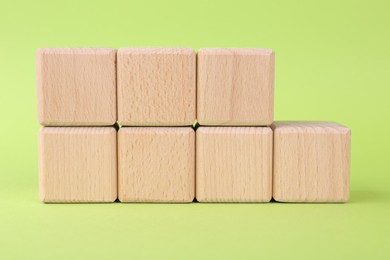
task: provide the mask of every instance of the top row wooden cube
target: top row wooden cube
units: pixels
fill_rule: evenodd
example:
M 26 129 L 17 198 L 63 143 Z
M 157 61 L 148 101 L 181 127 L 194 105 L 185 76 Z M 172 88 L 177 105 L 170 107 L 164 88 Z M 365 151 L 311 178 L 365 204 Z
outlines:
M 236 49 L 208 48 L 199 50 L 197 66 L 195 51 L 190 48 L 148 47 L 121 48 L 116 55 L 116 49 L 104 48 L 59 48 L 39 49 L 37 53 L 37 71 L 38 115 L 40 124 L 51 126 L 113 125 L 117 120 L 121 125 L 136 126 L 170 126 L 191 125 L 197 120 L 202 125 L 270 125 L 273 120 L 274 70 L 274 52 L 268 49 Z
M 266 126 L 272 124 L 274 113 L 274 50 L 267 49 L 205 48 L 199 50 L 198 55 L 197 94 L 197 119 L 200 125 L 227 125 L 231 126 L 240 125 Z
M 118 81 L 118 120 L 122 125 L 151 126 L 166 126 L 191 125 L 195 122 L 196 118 L 196 55 L 193 49 L 189 48 L 179 48 L 137 47 L 135 48 L 121 48 L 118 52 L 118 69 L 117 73 Z
M 116 50 L 108 48 L 45 48 L 37 50 L 37 84 L 38 118 L 40 124 L 50 126 L 69 126 L 112 125 L 117 121 L 116 108 Z

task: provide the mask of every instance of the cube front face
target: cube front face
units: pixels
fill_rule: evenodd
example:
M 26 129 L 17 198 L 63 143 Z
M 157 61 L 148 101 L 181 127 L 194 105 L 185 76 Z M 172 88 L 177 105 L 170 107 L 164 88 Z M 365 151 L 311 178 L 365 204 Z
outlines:
M 38 49 L 37 54 L 37 87 L 38 109 L 38 119 L 40 124 L 48 126 L 92 126 L 113 125 L 116 121 L 116 50 L 108 48 L 48 48 L 46 49 Z
M 123 127 L 119 130 L 118 139 L 118 178 L 119 200 L 122 202 L 192 202 L 194 198 L 195 186 L 195 135 L 194 130 L 190 127 Z
M 45 127 L 40 129 L 39 136 L 39 166 L 40 188 L 40 199 L 45 202 L 112 202 L 116 200 L 117 196 L 117 171 L 116 130 L 111 127 Z
M 198 201 L 203 202 L 270 202 L 272 194 L 272 130 L 268 127 L 199 127 L 196 133 L 196 197 Z
M 118 115 L 119 121 L 122 125 L 137 126 L 182 126 L 191 125 L 195 122 L 196 116 L 196 55 L 193 49 L 189 48 L 152 48 L 123 48 L 118 50 Z
M 199 50 L 198 55 L 197 104 L 197 119 L 201 125 L 226 125 L 233 126 L 242 125 L 265 126 L 269 125 L 273 122 L 274 110 L 274 52 L 269 49 L 237 49 L 207 48 Z
M 288 121 L 284 122 L 275 122 L 272 126 L 274 130 L 274 153 L 273 196 L 275 200 L 283 202 L 344 202 L 348 200 L 349 196 L 350 160 L 350 130 L 342 125 L 330 122 L 301 122 Z

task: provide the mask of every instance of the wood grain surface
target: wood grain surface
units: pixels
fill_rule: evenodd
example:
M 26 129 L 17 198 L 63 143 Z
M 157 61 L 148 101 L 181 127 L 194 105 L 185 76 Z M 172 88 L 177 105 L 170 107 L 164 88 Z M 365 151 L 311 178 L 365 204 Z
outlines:
M 349 196 L 350 160 L 350 129 L 334 122 L 302 121 L 282 121 L 278 122 L 274 122 L 272 126 L 274 130 L 274 161 L 273 184 L 273 196 L 275 200 L 285 202 L 344 202 L 348 200 Z
M 199 127 L 196 132 L 196 197 L 199 202 L 267 202 L 271 201 L 272 191 L 272 130 L 268 127 Z
M 118 168 L 118 178 L 119 200 L 122 202 L 192 202 L 194 198 L 195 186 L 195 131 L 190 127 L 123 127 L 119 130 L 118 137 L 118 149 L 119 153 Z
M 38 119 L 40 124 L 48 126 L 95 126 L 112 125 L 117 121 L 116 114 L 116 50 L 109 48 L 44 48 L 37 51 L 37 91 Z
M 274 52 L 270 49 L 248 49 L 226 48 L 206 48 L 199 50 L 197 58 L 197 119 L 200 125 L 226 125 L 235 126 L 242 125 L 265 126 L 269 125 L 273 122 L 274 110 Z
M 39 132 L 39 169 L 40 199 L 45 202 L 112 202 L 116 200 L 117 196 L 117 171 L 116 130 L 112 127 L 42 127 Z
M 180 126 L 191 125 L 195 122 L 196 116 L 196 55 L 193 49 L 189 48 L 147 47 L 134 47 L 132 48 L 121 48 L 118 52 L 118 115 L 119 121 L 122 125 L 143 126 Z

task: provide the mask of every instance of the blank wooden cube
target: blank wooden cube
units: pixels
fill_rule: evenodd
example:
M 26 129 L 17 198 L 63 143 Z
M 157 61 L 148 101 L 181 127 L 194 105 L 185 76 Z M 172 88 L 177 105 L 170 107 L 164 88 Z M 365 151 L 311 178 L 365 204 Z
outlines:
M 327 122 L 282 121 L 276 122 L 271 126 L 274 130 L 274 161 L 273 184 L 273 196 L 276 201 L 287 202 L 344 202 L 348 200 L 349 196 L 350 154 L 350 129 L 337 123 Z
M 40 124 L 48 126 L 94 126 L 113 125 L 116 121 L 116 50 L 108 48 L 46 48 L 37 50 L 37 79 L 38 119 Z
M 190 127 L 123 127 L 119 130 L 118 139 L 118 149 L 119 153 L 118 166 L 118 178 L 119 200 L 122 202 L 192 202 L 194 198 L 195 186 L 195 135 L 194 130 Z
M 133 48 L 123 48 L 118 50 L 118 115 L 119 121 L 122 125 L 143 126 L 180 126 L 191 125 L 195 122 L 196 116 L 196 56 L 194 50 L 190 48 L 165 48 L 151 47 L 139 48 L 135 47 Z
M 199 127 L 196 132 L 196 197 L 199 202 L 270 202 L 272 193 L 272 130 L 268 127 Z
M 39 136 L 39 166 L 40 188 L 40 199 L 45 202 L 112 202 L 116 200 L 117 196 L 117 171 L 116 130 L 111 127 L 45 127 L 40 129 Z
M 274 110 L 274 52 L 270 49 L 205 48 L 199 50 L 198 54 L 197 97 L 197 119 L 200 125 L 228 125 L 233 126 L 242 125 L 265 126 L 269 125 L 273 122 Z

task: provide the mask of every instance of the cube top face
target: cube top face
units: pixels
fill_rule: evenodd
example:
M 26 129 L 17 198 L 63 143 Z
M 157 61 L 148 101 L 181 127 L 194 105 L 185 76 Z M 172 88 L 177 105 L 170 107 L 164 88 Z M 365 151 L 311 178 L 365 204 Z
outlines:
M 202 48 L 198 51 L 199 55 L 215 55 L 213 56 L 222 55 L 228 55 L 232 56 L 237 55 L 246 55 L 253 56 L 260 55 L 269 56 L 274 54 L 274 53 L 273 49 L 263 48 Z
M 94 126 L 113 125 L 116 121 L 116 50 L 108 48 L 44 48 L 37 50 L 37 89 L 38 111 L 38 119 L 40 124 L 48 126 Z
M 199 127 L 196 132 L 196 177 L 196 197 L 199 202 L 269 202 L 272 196 L 272 131 L 269 127 Z
M 120 48 L 118 52 L 119 53 L 123 55 L 125 54 L 130 55 L 136 56 L 139 55 L 186 55 L 192 57 L 195 53 L 195 52 L 192 48 L 188 47 L 126 47 L 124 48 Z
M 118 137 L 118 197 L 121 202 L 192 202 L 194 198 L 195 188 L 195 131 L 190 127 L 123 127 L 119 130 Z
M 148 48 L 135 47 L 133 48 L 123 48 L 118 50 L 118 69 L 117 73 L 118 85 L 118 120 L 122 125 L 129 126 L 190 126 L 195 122 L 196 116 L 196 55 L 193 49 L 187 48 L 152 47 Z
M 296 133 L 303 132 L 307 133 L 310 132 L 325 133 L 346 134 L 350 133 L 350 129 L 345 126 L 335 122 L 323 121 L 274 121 L 271 127 L 275 130 L 274 131 L 286 133 Z
M 102 56 L 111 55 L 115 55 L 116 53 L 116 49 L 112 48 L 98 47 L 61 47 L 55 48 L 40 48 L 37 50 L 38 56 L 39 54 L 54 55 L 99 55 L 97 56 L 104 55 Z
M 269 125 L 273 122 L 274 110 L 274 52 L 270 49 L 244 49 L 234 48 L 230 49 L 216 48 L 199 49 L 198 56 L 197 103 L 197 119 L 200 125 L 222 125 L 263 126 Z
M 117 196 L 117 179 L 116 130 L 111 127 L 45 127 L 40 129 L 39 136 L 39 161 L 40 199 L 45 202 L 112 202 L 116 200 Z
M 273 186 L 273 195 L 275 200 L 285 202 L 346 202 L 349 198 L 350 158 L 350 130 L 346 127 L 336 123 L 330 122 L 318 122 L 288 121 L 286 122 L 276 122 L 271 126 L 274 130 L 274 163 Z

